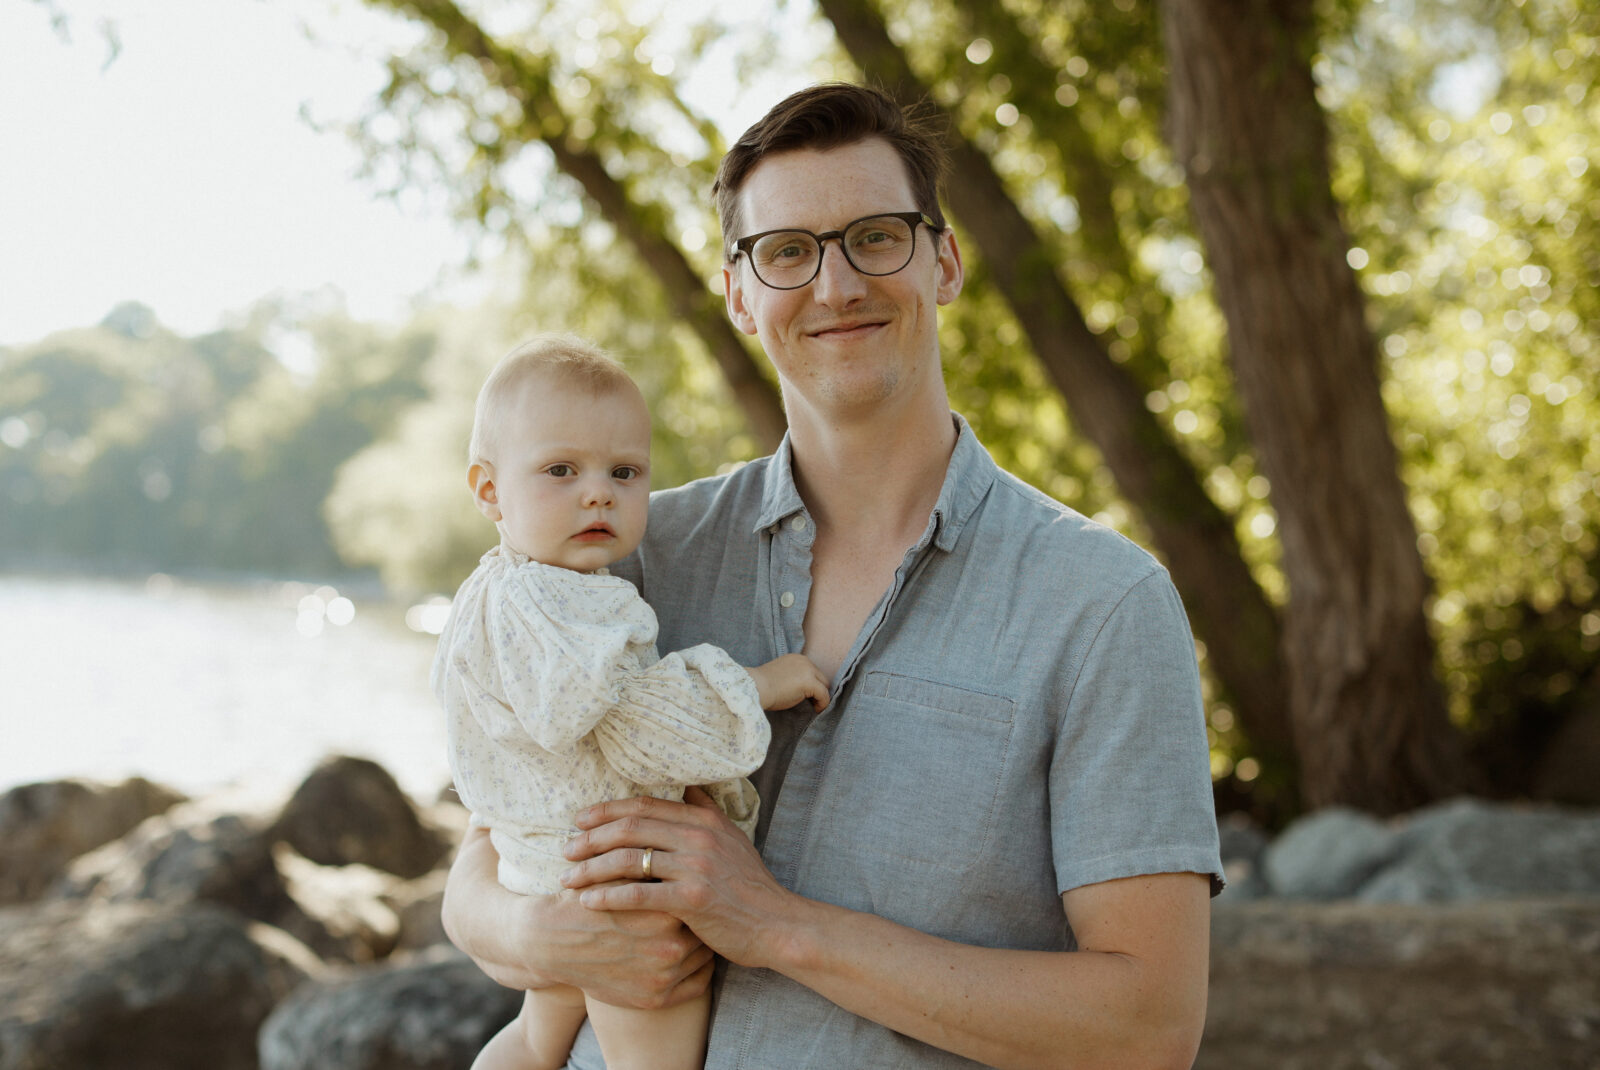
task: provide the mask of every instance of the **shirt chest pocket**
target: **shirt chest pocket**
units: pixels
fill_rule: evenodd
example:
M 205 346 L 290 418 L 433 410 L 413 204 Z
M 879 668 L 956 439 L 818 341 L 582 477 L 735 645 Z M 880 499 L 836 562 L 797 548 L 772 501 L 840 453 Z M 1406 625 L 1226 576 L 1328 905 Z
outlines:
M 1012 745 L 1015 702 L 1010 698 L 913 677 L 872 671 L 859 683 L 829 763 L 830 795 L 854 813 L 859 842 L 886 860 L 909 861 L 947 871 L 965 870 L 984 857 L 994 833 Z

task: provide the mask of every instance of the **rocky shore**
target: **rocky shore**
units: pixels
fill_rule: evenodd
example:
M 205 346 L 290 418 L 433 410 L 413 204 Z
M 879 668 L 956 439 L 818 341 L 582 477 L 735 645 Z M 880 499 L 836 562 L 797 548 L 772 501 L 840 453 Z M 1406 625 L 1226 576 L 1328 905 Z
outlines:
M 422 805 L 406 796 L 383 768 L 362 759 L 338 757 L 317 766 L 287 801 L 264 810 L 218 798 L 192 799 L 139 779 L 116 784 L 64 781 L 27 785 L 0 795 L 0 1070 L 115 1067 L 124 1070 L 457 1070 L 514 1011 L 519 995 L 494 985 L 445 941 L 439 920 L 444 874 L 465 814 L 445 797 Z M 1461 798 L 1386 823 L 1352 811 L 1322 811 L 1271 838 L 1230 818 L 1222 826 L 1230 888 L 1214 902 L 1211 1000 L 1201 1070 L 1399 1070 L 1600 1067 L 1600 811 L 1494 804 Z

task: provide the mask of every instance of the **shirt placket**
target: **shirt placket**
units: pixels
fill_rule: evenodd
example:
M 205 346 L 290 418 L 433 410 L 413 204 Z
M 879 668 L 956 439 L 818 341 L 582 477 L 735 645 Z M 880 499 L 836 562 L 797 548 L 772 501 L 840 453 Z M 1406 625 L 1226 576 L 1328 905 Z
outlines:
M 771 562 L 769 589 L 773 634 L 779 638 L 776 651 L 778 655 L 802 652 L 804 643 L 803 623 L 811 586 L 811 569 L 814 528 L 806 512 L 802 510 L 771 526 L 770 548 Z
M 801 736 L 789 764 L 762 851 L 768 869 L 785 887 L 794 888 L 800 853 L 807 834 L 825 759 L 838 725 L 839 698 L 877 636 L 907 582 L 928 560 L 934 522 L 930 522 L 929 533 L 904 556 L 889 590 L 864 625 L 830 689 L 835 701 L 813 719 Z M 811 532 L 808 519 L 803 526 L 772 529 L 770 584 L 779 632 L 790 645 L 787 652 L 802 650 L 804 601 L 810 590 Z M 750 978 L 742 998 L 740 1039 L 734 1065 L 742 1070 L 758 1070 L 751 1047 L 760 1015 L 778 1012 L 766 1005 L 770 997 L 764 972 L 759 971 Z M 794 593 L 792 604 L 785 606 L 784 592 Z M 803 576 L 789 570 L 799 568 L 803 557 Z

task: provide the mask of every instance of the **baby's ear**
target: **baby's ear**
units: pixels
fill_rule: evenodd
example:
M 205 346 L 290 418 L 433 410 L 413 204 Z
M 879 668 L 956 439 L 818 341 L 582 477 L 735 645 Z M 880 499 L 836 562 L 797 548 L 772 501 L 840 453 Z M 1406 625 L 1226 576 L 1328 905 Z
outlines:
M 500 522 L 502 515 L 493 478 L 492 469 L 487 462 L 479 461 L 471 464 L 467 474 L 467 480 L 472 491 L 475 504 L 481 513 L 493 522 Z

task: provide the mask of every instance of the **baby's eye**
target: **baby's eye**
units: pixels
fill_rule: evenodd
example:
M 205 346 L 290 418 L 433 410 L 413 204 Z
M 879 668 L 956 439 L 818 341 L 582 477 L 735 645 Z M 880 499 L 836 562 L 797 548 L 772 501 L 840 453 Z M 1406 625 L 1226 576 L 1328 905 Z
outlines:
M 564 478 L 575 473 L 571 465 L 563 463 L 560 463 L 549 466 L 546 470 L 549 475 L 559 478 Z
M 612 471 L 613 478 L 624 481 L 630 480 L 635 478 L 641 473 L 637 467 L 624 465 L 616 467 Z

